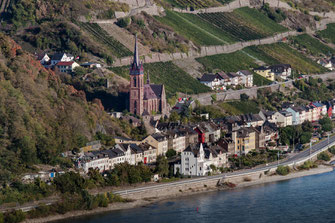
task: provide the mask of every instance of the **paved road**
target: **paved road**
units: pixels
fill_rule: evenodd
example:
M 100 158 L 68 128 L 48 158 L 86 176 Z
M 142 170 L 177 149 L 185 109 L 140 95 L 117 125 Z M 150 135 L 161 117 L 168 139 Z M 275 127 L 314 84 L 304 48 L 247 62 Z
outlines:
M 279 165 L 290 165 L 294 164 L 299 161 L 303 160 L 309 157 L 311 152 L 312 156 L 314 153 L 319 152 L 324 149 L 328 147 L 328 139 L 320 142 L 312 146 L 312 150 L 308 149 L 296 154 L 289 158 L 283 161 L 279 162 L 279 164 L 275 163 L 264 167 L 260 167 L 246 170 L 228 173 L 212 176 L 205 177 L 201 177 L 168 183 L 150 186 L 139 187 L 132 189 L 115 191 L 112 193 L 123 195 L 132 193 L 143 192 L 154 189 L 166 189 L 171 186 L 176 186 L 191 183 L 201 182 L 209 180 L 219 180 L 225 178 L 229 178 L 239 176 L 247 175 L 253 173 L 261 172 L 266 171 L 270 169 L 275 168 Z M 335 136 L 329 137 L 329 145 L 332 146 L 335 142 Z

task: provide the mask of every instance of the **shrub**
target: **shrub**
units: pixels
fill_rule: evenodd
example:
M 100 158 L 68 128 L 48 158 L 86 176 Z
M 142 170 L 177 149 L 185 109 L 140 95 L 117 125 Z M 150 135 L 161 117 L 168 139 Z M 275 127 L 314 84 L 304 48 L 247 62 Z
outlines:
M 129 24 L 130 26 L 131 20 L 129 17 L 124 18 L 118 19 L 116 24 L 120 27 L 123 28 L 127 27 Z
M 176 156 L 177 153 L 176 152 L 174 149 L 168 149 L 168 151 L 166 153 L 166 157 L 169 158 Z
M 305 163 L 297 168 L 300 170 L 308 170 L 312 168 L 316 168 L 317 166 L 317 164 L 309 160 L 305 162 L 303 162 Z
M 280 175 L 284 176 L 289 174 L 290 172 L 290 168 L 287 166 L 278 166 L 276 170 L 276 172 L 279 176 Z
M 330 161 L 330 157 L 328 153 L 327 152 L 323 152 L 319 154 L 318 153 L 317 159 L 320 160 L 326 161 Z
M 333 146 L 329 148 L 328 151 L 334 155 L 335 155 L 335 146 Z
M 247 101 L 249 98 L 250 97 L 246 94 L 244 93 L 240 95 L 240 100 L 243 101 Z

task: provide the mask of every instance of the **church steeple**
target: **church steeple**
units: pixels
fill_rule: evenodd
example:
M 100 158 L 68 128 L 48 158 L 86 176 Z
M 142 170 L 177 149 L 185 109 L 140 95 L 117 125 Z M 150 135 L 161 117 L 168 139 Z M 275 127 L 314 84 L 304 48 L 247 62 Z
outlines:
M 134 55 L 134 59 L 133 64 L 137 66 L 138 68 L 139 64 L 139 58 L 138 53 L 137 38 L 137 34 L 135 34 L 135 40 Z
M 133 61 L 130 68 L 130 75 L 137 75 L 144 74 L 143 71 L 143 65 L 139 60 L 139 54 L 137 40 L 137 35 L 136 33 L 135 38 L 134 53 L 133 57 Z

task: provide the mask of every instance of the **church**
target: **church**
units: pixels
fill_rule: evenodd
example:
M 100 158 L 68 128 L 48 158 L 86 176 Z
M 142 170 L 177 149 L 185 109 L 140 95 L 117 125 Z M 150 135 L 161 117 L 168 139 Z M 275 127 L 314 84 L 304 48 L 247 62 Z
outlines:
M 150 82 L 149 72 L 147 75 L 146 84 L 144 84 L 144 71 L 143 64 L 139 60 L 137 41 L 137 37 L 135 37 L 135 43 L 134 56 L 133 61 L 130 67 L 130 77 L 129 108 L 131 113 L 141 116 L 146 116 L 155 114 L 159 114 L 166 115 L 167 111 L 166 97 L 165 92 L 164 85 L 152 84 Z

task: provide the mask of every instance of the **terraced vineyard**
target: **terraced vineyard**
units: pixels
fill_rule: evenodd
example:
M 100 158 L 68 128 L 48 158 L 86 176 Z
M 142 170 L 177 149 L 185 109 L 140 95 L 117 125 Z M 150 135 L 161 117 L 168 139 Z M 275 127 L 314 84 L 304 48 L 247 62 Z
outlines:
M 150 78 L 152 83 L 160 84 L 164 84 L 166 92 L 168 98 L 172 96 L 177 92 L 181 92 L 191 94 L 196 94 L 210 91 L 210 88 L 202 84 L 197 80 L 193 78 L 187 73 L 181 69 L 171 62 L 159 62 L 157 63 L 144 64 L 145 72 L 150 72 Z M 117 67 L 111 68 L 112 71 L 121 76 L 125 78 L 129 79 L 129 69 L 128 65 L 123 67 Z
M 327 29 L 318 32 L 317 35 L 322 38 L 328 42 L 335 44 L 335 23 L 332 23 L 327 25 Z
M 80 27 L 84 29 L 90 33 L 96 40 L 105 45 L 106 45 L 111 52 L 111 54 L 119 58 L 129 56 L 133 55 L 132 54 L 132 53 L 129 49 L 124 46 L 119 42 L 112 37 L 96 23 L 79 23 Z
M 322 55 L 326 55 L 330 56 L 333 54 L 335 54 L 335 50 L 332 48 L 324 44 L 317 39 L 314 38 L 307 34 L 303 34 L 295 37 L 291 37 L 290 40 L 291 40 L 291 44 L 296 48 L 303 49 L 309 54 L 316 56 Z
M 239 70 L 249 70 L 258 66 L 255 62 L 253 58 L 252 58 L 240 51 L 238 51 L 233 53 L 227 54 L 221 54 L 210 56 L 200 58 L 196 58 L 196 60 L 202 64 L 206 69 L 207 71 L 211 72 L 215 69 L 224 70 L 222 71 L 231 72 L 235 72 Z
M 221 45 L 234 42 L 234 38 L 228 33 L 206 21 L 202 19 L 198 16 L 193 14 L 187 14 L 166 10 L 166 16 L 162 17 L 154 17 L 159 21 L 173 28 L 178 34 L 183 36 L 190 40 L 196 44 L 201 45 Z
M 276 23 L 261 13 L 257 9 L 245 8 L 238 9 L 231 13 L 205 13 L 199 14 L 200 17 L 212 24 L 214 24 L 225 32 L 229 33 L 231 38 L 238 40 L 251 40 L 263 38 L 267 36 L 273 35 L 274 33 L 287 31 L 286 28 Z
M 168 2 L 174 7 L 176 7 L 184 9 L 189 8 L 194 9 L 198 9 L 211 7 L 220 6 L 220 3 L 218 3 L 222 1 L 210 0 L 165 0 Z
M 258 39 L 273 35 L 276 33 L 287 31 L 288 29 L 276 23 L 260 12 L 256 9 L 251 9 L 249 7 L 238 9 L 230 13 L 210 13 L 192 14 L 180 13 L 166 10 L 166 16 L 162 17 L 154 17 L 161 22 L 171 27 L 180 35 L 185 37 L 198 45 L 221 45 L 241 41 Z
M 281 63 L 286 64 L 291 64 L 292 68 L 296 71 L 308 74 L 319 73 L 327 72 L 327 69 L 318 64 L 314 61 L 306 57 L 297 51 L 293 49 L 286 44 L 282 43 L 276 43 L 274 44 L 264 45 L 249 47 L 244 49 L 247 53 L 256 58 L 270 65 Z

